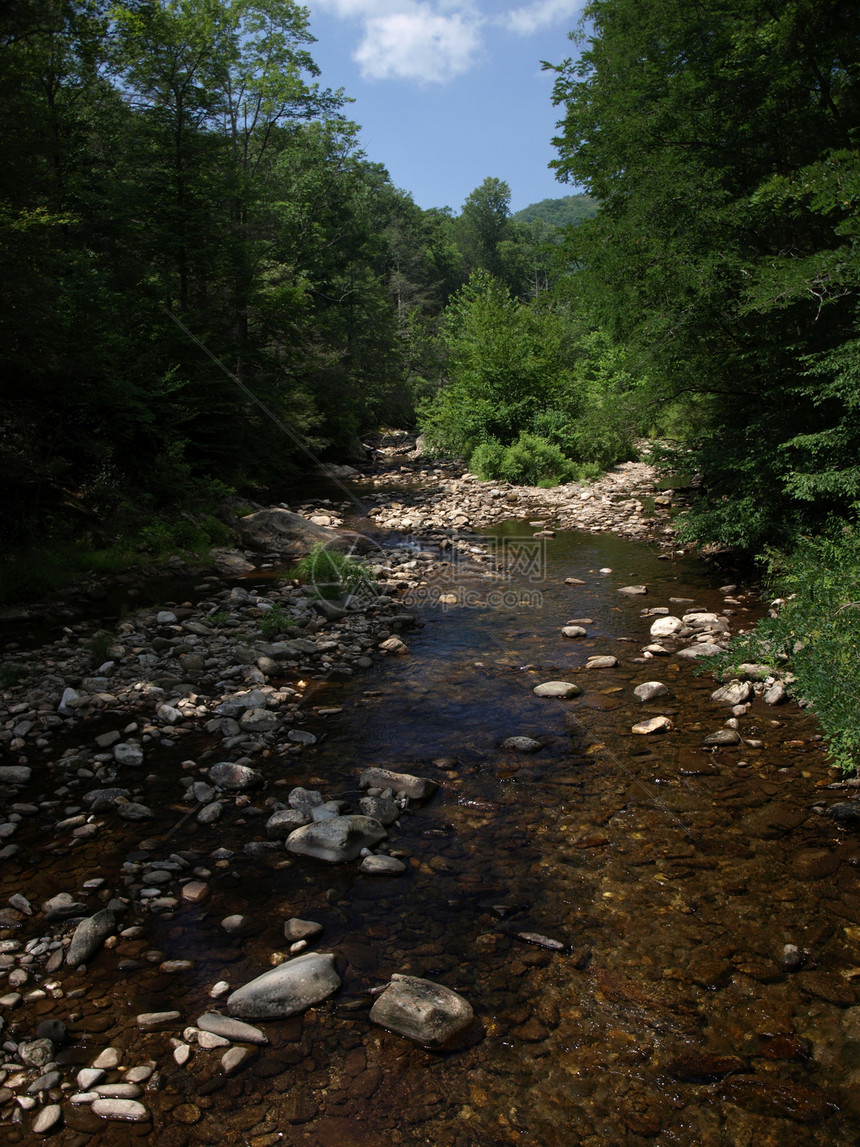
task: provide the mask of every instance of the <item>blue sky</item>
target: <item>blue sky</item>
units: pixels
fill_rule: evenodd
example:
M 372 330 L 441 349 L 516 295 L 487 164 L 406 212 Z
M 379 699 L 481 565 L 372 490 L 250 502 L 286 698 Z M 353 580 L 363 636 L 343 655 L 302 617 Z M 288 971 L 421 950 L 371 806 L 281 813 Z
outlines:
M 576 53 L 567 35 L 577 24 L 583 0 L 304 0 L 317 43 L 310 50 L 322 73 L 321 86 L 341 89 L 355 100 L 346 113 L 362 126 L 361 144 L 369 159 L 384 164 L 396 186 L 410 192 L 421 208 L 450 206 L 457 214 L 468 194 L 489 176 L 505 180 L 511 188 L 511 210 L 516 211 L 535 201 L 572 194 L 576 189 L 557 182 L 547 165 L 556 156 L 551 143 L 561 111 L 551 104 L 552 74 L 540 71 L 541 59 L 556 63 Z

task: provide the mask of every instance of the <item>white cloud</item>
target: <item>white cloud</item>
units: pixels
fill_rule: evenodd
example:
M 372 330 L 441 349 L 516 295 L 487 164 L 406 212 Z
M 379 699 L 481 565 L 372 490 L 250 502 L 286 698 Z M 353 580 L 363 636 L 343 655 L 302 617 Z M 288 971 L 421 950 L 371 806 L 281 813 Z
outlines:
M 511 10 L 503 18 L 504 25 L 512 31 L 521 35 L 529 35 L 566 17 L 572 20 L 579 15 L 583 5 L 582 0 L 534 0 L 534 2 Z
M 483 29 L 488 24 L 499 25 L 518 35 L 529 35 L 565 17 L 575 18 L 583 7 L 583 0 L 539 0 L 490 16 L 482 13 L 476 0 L 313 0 L 314 4 L 331 12 L 339 18 L 356 20 L 360 26 L 360 40 L 353 54 L 364 78 L 414 80 L 424 83 L 444 83 L 468 71 L 479 56 L 483 43 Z M 483 9 L 496 7 L 488 0 L 483 0 Z
M 446 15 L 433 11 L 423 5 L 419 11 L 393 13 L 368 20 L 355 56 L 365 77 L 375 79 L 395 78 L 420 80 L 424 82 L 444 82 L 469 70 L 481 44 L 479 23 L 460 13 Z

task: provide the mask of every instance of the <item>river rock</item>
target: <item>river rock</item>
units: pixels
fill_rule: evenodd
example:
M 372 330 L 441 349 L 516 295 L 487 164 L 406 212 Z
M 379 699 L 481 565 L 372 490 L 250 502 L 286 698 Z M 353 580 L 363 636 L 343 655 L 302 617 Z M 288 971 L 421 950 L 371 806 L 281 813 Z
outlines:
M 526 736 L 512 736 L 503 741 L 501 746 L 504 750 L 528 753 L 533 753 L 537 752 L 543 747 L 540 742 Z
M 643 703 L 659 697 L 668 695 L 669 691 L 668 687 L 664 684 L 658 681 L 649 681 L 641 684 L 634 689 L 634 696 Z
M 785 683 L 781 681 L 776 681 L 768 688 L 763 693 L 762 698 L 767 705 L 775 705 L 780 704 L 786 700 L 787 694 Z
M 537 696 L 542 697 L 567 699 L 581 695 L 582 690 L 577 684 L 563 681 L 551 681 L 540 684 L 533 689 L 533 693 Z
M 568 625 L 562 628 L 561 632 L 564 637 L 572 639 L 579 638 L 587 636 L 587 631 L 584 627 L 575 625 Z
M 231 791 L 244 791 L 258 787 L 263 783 L 263 777 L 259 771 L 239 763 L 227 762 L 219 762 L 209 768 L 208 775 L 213 784 L 224 790 Z
M 116 917 L 112 911 L 105 909 L 79 922 L 73 936 L 66 957 L 67 967 L 74 968 L 87 962 L 102 945 L 107 937 L 112 934 L 116 926 Z
M 648 591 L 646 585 L 631 585 L 619 589 L 618 592 L 625 595 L 634 596 L 645 595 Z
M 248 709 L 240 716 L 239 723 L 242 731 L 253 734 L 271 732 L 277 727 L 279 719 L 277 714 L 265 708 Z
M 400 860 L 394 857 L 383 855 L 371 855 L 364 858 L 360 866 L 359 871 L 367 875 L 382 876 L 391 876 L 400 875 L 406 871 L 406 865 Z
M 679 631 L 683 626 L 682 620 L 674 616 L 669 615 L 664 617 L 658 617 L 652 624 L 649 631 L 651 636 L 655 638 L 670 637 Z
M 227 1007 L 234 1016 L 247 1019 L 285 1018 L 302 1012 L 325 999 L 340 988 L 341 982 L 335 968 L 335 957 L 331 954 L 307 953 L 286 962 L 266 972 L 233 992 L 227 999 Z
M 23 1064 L 29 1067 L 41 1068 L 47 1065 L 54 1057 L 56 1050 L 54 1043 L 48 1038 L 40 1038 L 35 1040 L 25 1041 L 18 1045 L 17 1054 Z
M 248 1043 L 260 1045 L 268 1044 L 269 1040 L 260 1029 L 235 1018 L 223 1016 L 217 1013 L 205 1013 L 197 1019 L 196 1026 L 202 1031 L 210 1033 L 236 1043 Z
M 704 738 L 703 744 L 707 746 L 730 746 L 740 744 L 741 738 L 737 730 L 730 728 L 724 728 L 718 730 Z
M 465 998 L 445 986 L 417 977 L 395 974 L 389 984 L 376 1000 L 370 1012 L 370 1021 L 429 1048 L 439 1047 L 470 1025 L 474 1018 L 473 1009 Z
M 24 785 L 30 782 L 32 774 L 32 770 L 29 766 L 17 765 L 0 766 L 0 784 Z
M 128 1099 L 105 1099 L 99 1098 L 93 1102 L 90 1109 L 96 1115 L 108 1120 L 128 1122 L 146 1122 L 150 1117 L 148 1110 L 138 1100 Z
M 367 788 L 392 789 L 395 793 L 404 795 L 412 800 L 427 800 L 438 790 L 438 784 L 430 779 L 422 778 L 409 774 L 404 774 L 377 767 L 371 767 L 362 771 L 359 781 L 360 788 Z
M 860 801 L 845 801 L 834 804 L 827 809 L 827 814 L 840 824 L 852 828 L 860 828 Z
M 240 518 L 237 526 L 243 545 L 252 550 L 292 554 L 308 553 L 315 546 L 345 550 L 350 548 L 356 536 L 338 532 L 332 529 L 312 523 L 300 515 L 278 507 L 269 507 Z
M 588 670 L 597 669 L 604 669 L 617 667 L 618 663 L 618 659 L 611 655 L 597 655 L 588 658 L 585 668 Z
M 636 734 L 647 735 L 668 732 L 674 727 L 672 722 L 668 717 L 661 715 L 639 723 L 633 726 L 631 731 Z
M 367 796 L 360 799 L 359 806 L 362 814 L 378 821 L 387 828 L 397 820 L 401 812 L 400 808 L 394 800 L 388 798 Z
M 286 842 L 287 850 L 295 854 L 306 855 L 332 863 L 343 863 L 355 859 L 364 847 L 371 847 L 387 837 L 387 830 L 377 821 L 365 815 L 340 816 L 306 825 L 292 832 Z
M 323 926 L 317 922 L 305 920 L 298 918 L 291 918 L 284 922 L 284 935 L 287 940 L 293 943 L 303 940 L 313 939 L 322 934 Z
M 676 656 L 685 658 L 696 659 L 706 657 L 716 656 L 723 653 L 723 648 L 711 642 L 700 642 L 677 651 Z
M 265 827 L 267 836 L 271 839 L 286 839 L 291 833 L 309 823 L 311 818 L 306 813 L 296 809 L 283 809 L 275 811 L 267 822 Z
M 48 1135 L 57 1129 L 62 1121 L 62 1107 L 58 1104 L 50 1104 L 41 1110 L 34 1121 L 32 1129 L 35 1134 L 40 1135 Z
M 716 703 L 734 706 L 743 704 L 749 700 L 753 693 L 752 687 L 748 681 L 731 680 L 733 681 L 719 688 L 712 693 L 711 698 Z
M 113 748 L 113 755 L 118 765 L 133 767 L 140 767 L 144 762 L 144 753 L 142 747 L 137 742 L 123 742 L 116 744 Z

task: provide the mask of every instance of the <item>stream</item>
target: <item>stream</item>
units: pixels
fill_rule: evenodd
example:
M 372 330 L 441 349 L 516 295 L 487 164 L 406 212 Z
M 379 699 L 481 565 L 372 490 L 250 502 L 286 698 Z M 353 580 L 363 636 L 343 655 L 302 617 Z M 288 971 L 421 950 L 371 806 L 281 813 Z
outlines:
M 733 628 L 753 624 L 758 603 L 719 589 L 714 570 L 687 556 L 673 561 L 643 541 L 571 531 L 535 540 L 535 528 L 514 520 L 483 530 L 487 546 L 509 558 L 510 576 L 493 578 L 454 564 L 442 585 L 406 600 L 421 626 L 403 637 L 409 650 L 348 679 L 319 682 L 314 702 L 316 743 L 270 767 L 276 793 L 296 785 L 357 801 L 357 775 L 370 764 L 434 779 L 441 788 L 391 827 L 387 847 L 406 861 L 404 875 L 382 878 L 280 851 L 248 856 L 243 844 L 264 834 L 258 795 L 237 818 L 207 827 L 187 818 L 176 777 L 197 746 L 189 738 L 147 761 L 153 822 L 124 822 L 73 849 L 54 839 L 39 816 L 26 817 L 15 837 L 20 850 L 0 867 L 0 902 L 19 892 L 35 907 L 62 890 L 78 896 L 93 877 L 117 889 L 124 863 L 178 854 L 207 875 L 209 899 L 122 922 L 129 931 L 80 970 L 33 977 L 16 1004 L 0 998 L 5 1055 L 47 1018 L 68 1024 L 69 1040 L 57 1056 L 64 1121 L 50 1135 L 60 1144 L 313 1144 L 324 1147 L 664 1144 L 697 1145 L 855 1144 L 860 1138 L 860 837 L 821 814 L 835 783 L 814 717 L 794 704 L 766 705 L 759 695 L 739 722 L 740 744 L 714 747 L 702 744 L 731 714 L 711 700 L 715 679 L 674 654 L 643 659 L 654 609 L 728 611 Z M 234 1076 L 219 1070 L 219 1052 L 198 1048 L 182 1066 L 172 1056 L 182 1030 L 213 1005 L 214 982 L 245 983 L 287 948 L 282 924 L 292 916 L 323 925 L 315 949 L 335 954 L 343 988 L 300 1016 L 264 1023 L 268 1040 Z M 429 1051 L 368 1021 L 374 994 L 396 972 L 445 983 L 472 1003 L 476 1021 L 445 1051 Z M 69 1100 L 74 1073 L 108 1047 L 119 1049 L 120 1067 L 148 1063 L 155 1071 L 143 1087 L 149 1122 L 108 1122 Z M 7 1064 L 0 1087 L 0 1133 L 5 1144 L 35 1142 L 33 1108 L 13 1102 Z M 583 694 L 566 701 L 534 696 L 534 686 L 552 679 L 577 682 Z M 134 1017 L 172 1008 L 183 1018 L 162 1030 L 142 1031 Z M 35 916 L 0 934 L 23 944 L 41 933 Z M 668 733 L 632 734 L 635 723 L 658 714 L 671 719 Z M 636 685 L 659 679 L 669 692 L 643 704 L 633 695 Z M 501 747 L 510 736 L 532 737 L 541 747 L 531 754 Z M 570 641 L 559 631 L 572 620 L 582 621 L 587 635 Z M 38 801 L 46 782 L 38 776 L 17 802 Z M 226 932 L 221 921 L 234 913 L 246 919 L 241 934 Z M 614 668 L 585 669 L 594 655 L 615 656 Z M 632 583 L 648 587 L 641 597 L 618 592 Z

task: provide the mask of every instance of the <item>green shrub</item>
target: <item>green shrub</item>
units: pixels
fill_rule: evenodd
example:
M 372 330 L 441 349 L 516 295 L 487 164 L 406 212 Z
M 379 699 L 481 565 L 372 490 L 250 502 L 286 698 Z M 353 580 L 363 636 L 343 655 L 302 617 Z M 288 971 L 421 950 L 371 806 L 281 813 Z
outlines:
M 480 443 L 474 450 L 469 461 L 469 465 L 472 472 L 485 480 L 499 480 L 503 469 L 506 447 L 495 439 Z
M 269 641 L 295 628 L 295 623 L 279 604 L 275 604 L 272 608 L 265 613 L 260 622 L 260 629 L 264 637 Z
M 536 435 L 526 432 L 521 434 L 512 445 L 505 447 L 500 443 L 492 441 L 482 443 L 472 454 L 470 465 L 474 472 L 484 479 L 509 481 L 514 484 L 554 486 L 574 478 L 575 468 L 559 447 Z
M 375 579 L 365 564 L 338 550 L 317 546 L 304 558 L 299 561 L 290 573 L 302 583 L 310 586 L 323 598 L 334 599 L 368 588 Z

